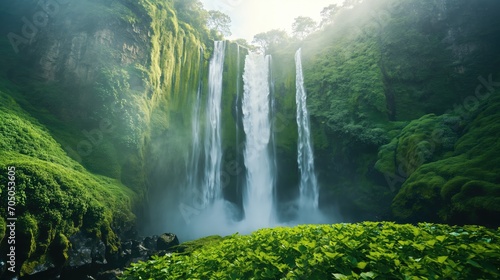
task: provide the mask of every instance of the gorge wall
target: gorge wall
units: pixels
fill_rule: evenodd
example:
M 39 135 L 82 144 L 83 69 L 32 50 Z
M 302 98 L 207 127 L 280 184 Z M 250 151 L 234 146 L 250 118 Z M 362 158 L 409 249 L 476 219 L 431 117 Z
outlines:
M 306 87 L 309 93 L 311 115 L 316 132 L 315 143 L 318 165 L 323 168 L 320 178 L 324 191 L 332 195 L 323 195 L 325 204 L 336 200 L 343 214 L 355 219 L 395 219 L 408 222 L 427 221 L 454 223 L 479 223 L 498 226 L 491 218 L 498 213 L 498 174 L 498 162 L 490 158 L 496 145 L 486 140 L 499 135 L 491 120 L 491 111 L 497 104 L 499 65 L 498 47 L 499 43 L 498 20 L 493 13 L 500 5 L 493 1 L 468 2 L 464 1 L 435 1 L 418 3 L 414 1 L 380 1 L 372 3 L 364 2 L 353 9 L 339 12 L 330 28 L 312 35 L 303 43 Z M 462 142 L 474 147 L 471 141 L 476 141 L 474 152 L 465 152 Z M 488 127 L 488 133 L 473 123 L 480 123 Z

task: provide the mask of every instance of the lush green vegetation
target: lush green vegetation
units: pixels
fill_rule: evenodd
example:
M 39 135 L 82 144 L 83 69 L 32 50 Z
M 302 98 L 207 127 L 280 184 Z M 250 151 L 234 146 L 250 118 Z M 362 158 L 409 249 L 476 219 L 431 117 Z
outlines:
M 498 0 L 416 1 L 412 0 L 352 1 L 341 7 L 333 5 L 323 9 L 321 28 L 313 33 L 310 21 L 294 39 L 278 29 L 256 35 L 256 39 L 272 56 L 275 113 L 273 121 L 278 157 L 278 194 L 285 200 L 293 197 L 290 187 L 297 184 L 294 52 L 302 46 L 305 79 L 318 173 L 322 187 L 321 206 L 335 204 L 352 219 L 395 219 L 406 222 L 426 221 L 455 224 L 467 223 L 498 227 L 500 211 L 499 95 L 490 88 L 500 80 L 500 29 Z M 104 1 L 84 0 L 65 6 L 66 11 L 50 19 L 49 27 L 17 58 L 5 36 L 0 39 L 0 110 L 0 171 L 14 165 L 17 169 L 19 258 L 24 273 L 33 271 L 37 265 L 48 261 L 62 266 L 67 259 L 68 237 L 82 230 L 104 241 L 111 252 L 119 249 L 118 233 L 133 223 L 132 205 L 135 198 L 151 197 L 153 202 L 176 205 L 176 192 L 184 179 L 189 147 L 192 109 L 200 84 L 206 94 L 208 64 L 214 39 L 220 39 L 227 17 L 212 13 L 212 26 L 220 31 L 208 30 L 206 22 L 210 15 L 197 0 L 138 0 Z M 252 278 L 342 278 L 417 279 L 430 276 L 486 278 L 498 277 L 498 232 L 477 227 L 452 228 L 427 224 L 417 227 L 367 223 L 358 225 L 313 226 L 290 229 L 263 230 L 249 236 L 212 237 L 177 247 L 181 253 L 139 264 L 130 269 L 125 279 L 137 277 Z M 223 170 L 232 169 L 234 151 L 239 152 L 244 135 L 236 135 L 236 93 L 242 94 L 243 61 L 247 50 L 228 43 L 224 68 L 224 97 L 222 105 L 224 160 Z M 22 26 L 21 17 L 34 12 L 35 2 L 0 4 L 0 14 L 10 22 L 0 28 L 19 31 Z M 78 145 L 104 124 L 115 128 L 93 143 L 88 153 L 78 152 Z M 232 181 L 225 191 L 228 198 L 237 186 Z M 0 218 L 0 236 L 5 235 L 5 220 Z M 6 203 L 6 192 L 0 189 L 0 200 Z M 162 212 L 152 214 L 152 219 L 164 218 Z M 0 174 L 0 184 L 5 185 L 7 179 Z M 480 96 L 474 91 L 482 84 Z
M 424 219 L 428 221 L 455 223 L 475 223 L 494 227 L 499 225 L 497 218 L 500 214 L 500 186 L 499 182 L 500 166 L 499 144 L 500 128 L 498 121 L 500 117 L 500 98 L 497 91 L 488 99 L 475 110 L 461 117 L 471 119 L 464 128 L 463 135 L 457 140 L 451 141 L 455 136 L 444 130 L 415 141 L 409 147 L 418 154 L 410 157 L 402 155 L 396 162 L 400 163 L 404 174 L 407 165 L 411 165 L 413 170 L 407 170 L 408 178 L 405 182 L 398 170 L 390 174 L 394 174 L 393 181 L 404 181 L 402 188 L 394 200 L 393 207 L 394 215 L 398 218 L 405 221 L 415 221 Z M 411 141 L 409 137 L 419 137 L 419 131 L 412 134 L 405 134 L 404 129 L 400 137 L 400 142 Z M 443 145 L 449 145 L 450 141 L 455 148 L 441 156 Z M 457 117 L 447 124 L 458 123 L 461 119 Z M 427 121 L 423 118 L 415 122 L 422 125 Z M 416 158 L 420 161 L 409 163 L 408 159 Z M 403 147 L 398 149 L 398 153 L 404 152 Z
M 412 217 L 412 221 L 425 221 L 428 216 L 424 211 L 437 212 L 424 206 L 413 207 L 415 201 L 424 201 L 428 196 L 417 194 L 424 191 L 421 186 L 433 184 L 435 192 L 450 181 L 457 180 L 467 167 L 455 165 L 449 166 L 449 174 L 440 181 L 430 174 L 431 170 L 418 178 L 410 176 L 422 164 L 441 160 L 451 156 L 464 156 L 465 150 L 455 146 L 459 138 L 469 131 L 467 128 L 476 115 L 465 117 L 456 109 L 474 105 L 474 91 L 492 73 L 493 81 L 498 80 L 499 58 L 497 50 L 500 45 L 498 34 L 499 18 L 489 11 L 498 9 L 499 2 L 488 0 L 473 3 L 461 0 L 425 2 L 384 0 L 380 1 L 352 1 L 341 7 L 335 6 L 324 8 L 322 27 L 299 43 L 291 42 L 288 47 L 272 52 L 278 56 L 286 51 L 290 57 L 298 47 L 302 47 L 304 71 L 317 165 L 322 183 L 325 201 L 329 203 L 340 197 L 336 202 L 345 214 L 357 219 L 382 219 Z M 487 157 L 476 157 L 476 166 L 496 173 Z M 392 210 L 388 207 L 407 178 L 412 190 L 404 188 Z M 456 215 L 442 214 L 439 222 L 457 222 Z M 277 85 L 294 78 L 292 73 L 284 77 L 276 75 Z M 483 182 L 496 185 L 499 181 L 491 176 Z M 498 202 L 489 201 L 488 211 L 497 208 Z M 485 134 L 474 133 L 478 145 Z M 410 192 L 416 195 L 409 201 L 401 202 Z M 491 122 L 481 121 L 491 129 L 495 129 Z M 489 195 L 497 196 L 491 187 L 487 187 Z M 482 87 L 480 95 L 486 95 L 487 88 Z M 429 205 L 436 205 L 437 200 L 430 199 Z M 485 110 L 483 106 L 474 111 L 478 112 Z M 439 208 L 446 204 L 438 203 Z
M 15 176 L 16 198 L 15 215 L 18 219 L 16 229 L 16 240 L 18 256 L 17 263 L 22 266 L 22 273 L 30 273 L 37 265 L 49 260 L 58 265 L 62 265 L 66 260 L 69 247 L 68 237 L 78 232 L 84 232 L 104 241 L 110 252 L 118 250 L 120 243 L 117 235 L 120 230 L 126 230 L 132 226 L 135 217 L 132 211 L 135 195 L 132 191 L 115 180 L 89 173 L 83 166 L 70 158 L 44 127 L 27 113 L 1 88 L 0 96 L 0 169 L 4 173 L 0 177 L 0 185 L 7 186 L 7 175 L 8 167 L 15 167 Z M 4 206 L 0 211 L 2 228 L 4 228 L 8 210 Z M 7 190 L 3 187 L 0 191 L 0 201 L 7 206 Z
M 387 222 L 381 223 L 366 222 L 359 224 L 310 225 L 291 228 L 261 229 L 248 236 L 235 234 L 219 241 L 210 243 L 187 255 L 173 254 L 134 264 L 125 273 L 123 280 L 144 279 L 439 279 L 494 279 L 500 277 L 500 231 L 476 226 L 454 227 L 424 223 L 417 226 L 396 224 Z

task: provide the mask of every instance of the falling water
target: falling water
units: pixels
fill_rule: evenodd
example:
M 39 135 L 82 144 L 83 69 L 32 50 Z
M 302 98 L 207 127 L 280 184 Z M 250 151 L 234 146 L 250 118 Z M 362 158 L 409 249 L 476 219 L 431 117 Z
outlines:
M 203 85 L 203 76 L 202 78 L 203 70 L 203 48 L 200 48 L 200 56 L 199 77 L 198 86 L 195 103 L 193 109 L 191 122 L 192 144 L 187 176 L 187 187 L 183 188 L 187 196 L 195 195 L 195 192 L 198 192 L 200 172 L 201 145 L 200 124 L 200 114 L 201 100 Z
M 265 57 L 259 54 L 249 54 L 246 58 L 243 78 L 244 82 L 244 94 L 242 102 L 243 120 L 243 124 L 246 137 L 246 144 L 244 154 L 244 160 L 247 171 L 247 178 L 246 187 L 243 198 L 243 206 L 245 214 L 244 222 L 246 227 L 255 229 L 272 225 L 275 217 L 273 177 L 272 172 L 272 162 L 270 156 L 269 148 L 271 135 L 270 108 L 270 92 L 268 79 L 269 71 L 269 56 Z
M 268 62 L 269 76 L 268 80 L 270 87 L 270 107 L 271 129 L 271 153 L 273 161 L 272 165 L 273 183 L 274 194 L 275 204 L 276 205 L 278 204 L 277 197 L 278 197 L 277 192 L 277 175 L 278 169 L 277 156 L 276 137 L 275 132 L 276 134 L 275 125 L 276 115 L 275 90 L 274 79 L 272 69 L 272 56 L 269 56 Z
M 235 119 L 236 143 L 235 143 L 238 150 L 236 152 L 236 160 L 237 164 L 240 164 L 240 151 L 238 148 L 240 145 L 240 73 L 240 45 L 237 45 L 237 64 L 236 87 L 236 98 L 234 108 L 235 113 L 236 117 Z M 237 194 L 241 195 L 240 190 L 240 172 L 236 172 L 236 190 Z
M 216 41 L 214 47 L 214 52 L 209 67 L 209 85 L 208 98 L 206 110 L 206 116 L 207 122 L 205 134 L 205 178 L 203 191 L 205 205 L 210 203 L 217 199 L 221 198 L 222 194 L 221 183 L 221 163 L 222 157 L 221 134 L 221 107 L 222 85 L 223 69 L 225 49 L 225 42 L 221 41 Z
M 310 136 L 309 118 L 306 105 L 306 93 L 304 89 L 300 49 L 296 54 L 296 93 L 298 136 L 298 156 L 297 160 L 300 172 L 300 194 L 297 208 L 295 203 L 289 205 L 292 213 L 298 210 L 297 216 L 291 220 L 278 220 L 278 209 L 286 209 L 288 205 L 281 205 L 277 198 L 276 178 L 277 174 L 276 151 L 272 120 L 276 110 L 273 100 L 273 79 L 271 71 L 271 57 L 258 54 L 250 54 L 246 56 L 243 77 L 243 92 L 236 91 L 236 117 L 238 124 L 240 117 L 245 137 L 245 145 L 243 153 L 246 180 L 241 195 L 243 205 L 236 205 L 223 197 L 222 162 L 223 156 L 221 138 L 221 115 L 224 57 L 226 47 L 224 42 L 215 42 L 213 55 L 209 67 L 207 103 L 204 104 L 202 91 L 204 87 L 200 79 L 192 116 L 192 125 L 191 129 L 193 142 L 190 157 L 187 191 L 179 206 L 181 215 L 176 222 L 184 238 L 188 240 L 211 234 L 226 235 L 236 232 L 249 233 L 256 229 L 275 226 L 281 224 L 291 225 L 301 223 L 322 223 L 326 221 L 318 206 L 319 191 L 314 168 L 314 161 Z M 237 140 L 239 135 L 237 126 Z
M 319 189 L 315 172 L 314 163 L 314 158 L 310 136 L 310 127 L 306 101 L 306 93 L 303 82 L 303 77 L 301 57 L 301 48 L 295 53 L 296 71 L 296 100 L 297 110 L 298 140 L 298 155 L 297 159 L 300 172 L 300 188 L 299 209 L 318 209 Z

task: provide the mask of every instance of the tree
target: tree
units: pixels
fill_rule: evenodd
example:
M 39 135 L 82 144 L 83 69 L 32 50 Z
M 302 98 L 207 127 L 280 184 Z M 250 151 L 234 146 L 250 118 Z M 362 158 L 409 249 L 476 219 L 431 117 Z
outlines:
M 320 23 L 320 26 L 323 27 L 334 22 L 334 17 L 339 10 L 341 8 L 336 4 L 332 4 L 328 6 L 323 8 L 320 14 L 322 19 Z
M 203 9 L 203 4 L 198 0 L 174 0 L 174 6 L 177 13 L 178 18 L 183 21 L 189 24 L 196 29 L 204 30 L 205 26 L 208 15 L 207 11 Z
M 285 30 L 281 30 L 276 29 L 261 33 L 260 33 L 254 36 L 252 43 L 254 43 L 260 46 L 264 51 L 268 51 L 273 48 L 280 44 L 284 44 L 288 43 L 289 39 L 289 37 Z
M 314 31 L 316 30 L 317 26 L 317 24 L 312 18 L 299 16 L 300 17 L 295 18 L 292 28 L 294 36 L 300 40 L 304 39 L 306 37 Z
M 213 10 L 212 10 L 208 12 L 209 16 L 207 22 L 207 26 L 210 30 L 214 30 L 215 32 L 220 34 L 223 36 L 229 36 L 231 35 L 230 26 L 231 22 L 231 18 L 227 15 L 219 11 Z

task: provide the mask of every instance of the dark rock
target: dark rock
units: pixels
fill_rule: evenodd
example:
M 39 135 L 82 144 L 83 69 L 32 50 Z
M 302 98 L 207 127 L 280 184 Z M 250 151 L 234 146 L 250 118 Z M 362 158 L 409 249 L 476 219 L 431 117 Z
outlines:
M 99 264 L 106 264 L 106 247 L 104 243 L 100 240 L 95 238 L 89 237 L 82 233 L 77 233 L 69 238 L 71 243 L 71 247 L 68 251 L 68 267 L 78 267 L 94 263 Z
M 98 274 L 96 280 L 117 280 L 118 278 L 119 277 L 123 275 L 123 271 L 119 269 L 115 269 L 113 270 L 105 271 Z
M 161 235 L 158 238 L 156 246 L 157 250 L 167 250 L 173 247 L 174 246 L 179 245 L 179 241 L 176 235 L 171 233 L 165 233 Z
M 158 236 L 154 235 L 155 236 L 149 237 L 144 238 L 143 243 L 144 247 L 145 247 L 150 250 L 157 250 L 156 244 L 157 245 Z
M 63 268 L 55 268 L 50 261 L 38 267 L 37 273 L 21 277 L 20 280 L 42 279 L 53 280 L 60 279 L 83 280 L 93 279 L 98 280 L 116 280 L 123 274 L 123 270 L 132 263 L 140 261 L 145 261 L 154 255 L 162 255 L 174 251 L 174 246 L 179 245 L 179 241 L 176 235 L 171 233 L 165 233 L 160 236 L 154 236 L 143 238 L 138 238 L 121 241 L 121 246 L 118 252 L 113 253 L 109 252 L 103 242 L 95 237 L 91 237 L 83 233 L 78 233 L 68 238 L 71 243 L 71 247 L 68 251 L 68 260 Z

